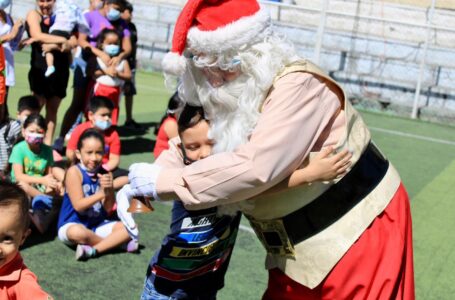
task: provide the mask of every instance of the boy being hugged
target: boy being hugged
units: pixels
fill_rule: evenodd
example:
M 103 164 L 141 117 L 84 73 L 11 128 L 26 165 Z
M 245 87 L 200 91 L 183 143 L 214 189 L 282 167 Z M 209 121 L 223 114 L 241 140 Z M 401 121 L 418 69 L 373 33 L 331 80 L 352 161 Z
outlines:
M 161 244 L 161 248 L 156 252 L 148 267 L 144 289 L 141 299 L 145 300 L 168 299 L 216 299 L 217 292 L 224 287 L 224 277 L 227 270 L 237 235 L 241 214 L 237 212 L 231 215 L 222 215 L 217 207 L 200 210 L 187 210 L 181 201 L 174 201 L 170 229 L 170 233 L 165 236 Z M 208 137 L 210 124 L 206 117 L 202 107 L 193 106 L 186 104 L 178 118 L 178 132 L 180 141 L 176 138 L 170 141 L 170 149 L 163 152 L 157 160 L 157 164 L 164 164 L 177 157 L 182 165 L 189 165 L 211 155 L 215 141 Z M 331 180 L 344 174 L 350 165 L 351 154 L 347 151 L 334 154 L 333 148 L 327 147 L 305 167 L 297 170 L 288 178 L 267 193 L 273 193 L 285 188 L 311 183 L 316 181 Z M 117 203 L 125 202 L 134 195 L 128 184 L 117 195 Z M 122 220 L 127 228 L 134 221 Z M 178 156 L 171 155 L 173 151 L 178 151 Z

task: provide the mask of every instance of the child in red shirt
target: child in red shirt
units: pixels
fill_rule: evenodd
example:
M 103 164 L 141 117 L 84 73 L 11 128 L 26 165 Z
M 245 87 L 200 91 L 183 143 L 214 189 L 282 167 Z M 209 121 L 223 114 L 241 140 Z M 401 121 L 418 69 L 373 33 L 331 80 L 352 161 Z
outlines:
M 77 149 L 77 145 L 79 138 L 84 131 L 89 128 L 96 128 L 100 130 L 104 137 L 105 143 L 105 153 L 102 162 L 103 163 L 102 167 L 107 171 L 112 172 L 114 179 L 114 188 L 116 189 L 121 188 L 124 184 L 128 183 L 128 171 L 118 168 L 120 162 L 121 146 L 120 139 L 118 134 L 114 127 L 112 127 L 111 118 L 114 106 L 111 100 L 105 97 L 99 96 L 94 96 L 90 101 L 89 106 L 88 121 L 77 126 L 73 132 L 70 139 L 67 144 L 66 155 L 70 161 L 74 161 Z
M 38 284 L 36 275 L 29 270 L 25 265 L 19 252 L 19 248 L 24 242 L 30 231 L 29 227 L 28 198 L 24 191 L 18 185 L 5 181 L 0 181 L 0 299 L 35 299 L 39 300 L 52 299 Z

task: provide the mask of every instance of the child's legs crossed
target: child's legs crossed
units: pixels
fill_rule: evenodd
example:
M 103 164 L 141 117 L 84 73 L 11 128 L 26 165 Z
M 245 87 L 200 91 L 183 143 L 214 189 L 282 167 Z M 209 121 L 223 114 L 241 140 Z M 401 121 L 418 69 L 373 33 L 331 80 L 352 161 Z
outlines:
M 98 236 L 102 237 L 102 240 L 94 246 L 98 253 L 101 253 L 114 248 L 130 240 L 131 239 L 126 229 L 122 223 L 115 221 L 105 223 L 96 228 L 95 232 Z
M 67 223 L 59 228 L 58 232 L 58 236 L 60 240 L 66 244 L 71 246 L 77 244 L 85 244 L 93 246 L 101 241 L 102 237 L 99 236 L 94 232 L 83 225 L 84 224 L 75 223 Z

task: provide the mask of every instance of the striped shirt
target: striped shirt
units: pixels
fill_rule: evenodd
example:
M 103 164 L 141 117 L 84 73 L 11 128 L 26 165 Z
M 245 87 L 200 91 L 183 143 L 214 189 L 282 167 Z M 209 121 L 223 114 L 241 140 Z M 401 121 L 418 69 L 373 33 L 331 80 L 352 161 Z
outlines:
M 5 170 L 8 164 L 8 160 L 14 145 L 21 133 L 21 123 L 17 120 L 9 120 L 9 121 L 0 126 L 0 172 Z

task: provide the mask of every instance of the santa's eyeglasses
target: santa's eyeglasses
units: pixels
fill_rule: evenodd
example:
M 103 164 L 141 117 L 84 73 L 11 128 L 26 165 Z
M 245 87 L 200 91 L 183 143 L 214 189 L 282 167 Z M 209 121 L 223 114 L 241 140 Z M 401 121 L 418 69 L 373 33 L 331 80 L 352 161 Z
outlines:
M 192 55 L 191 60 L 196 68 L 200 69 L 209 82 L 212 87 L 221 87 L 224 83 L 229 82 L 237 78 L 241 71 L 241 63 L 240 59 L 236 58 L 232 58 L 227 62 L 222 59 L 216 59 L 212 57 L 206 56 L 202 56 Z
M 194 64 L 195 67 L 202 69 L 211 69 L 215 71 L 220 70 L 226 72 L 238 72 L 241 64 L 241 60 L 237 57 L 226 59 L 217 58 L 209 56 L 203 55 L 196 55 L 190 54 L 189 57 Z

